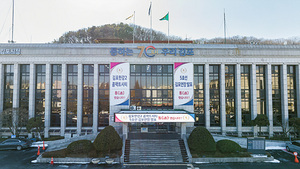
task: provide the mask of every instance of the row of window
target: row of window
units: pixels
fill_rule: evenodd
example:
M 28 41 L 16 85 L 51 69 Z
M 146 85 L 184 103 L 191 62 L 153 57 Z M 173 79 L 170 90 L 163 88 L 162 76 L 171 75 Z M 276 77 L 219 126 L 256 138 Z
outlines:
M 144 109 L 156 110 L 173 109 L 173 65 L 130 65 L 130 101 L 131 105 L 140 106 Z M 83 105 L 82 110 L 83 113 L 82 122 L 83 127 L 91 127 L 93 122 L 94 76 L 94 65 L 83 65 L 83 94 L 82 101 Z M 67 65 L 67 127 L 75 127 L 77 124 L 77 107 L 78 69 L 78 65 Z M 220 65 L 209 65 L 209 85 L 210 105 L 209 109 L 211 114 L 210 121 L 210 126 L 220 126 Z M 62 65 L 51 65 L 51 127 L 60 127 L 62 82 Z M 235 65 L 225 65 L 225 82 L 226 126 L 236 126 L 236 98 L 235 100 L 236 82 Z M 98 126 L 104 126 L 108 125 L 109 105 L 109 64 L 104 65 L 98 65 L 99 87 L 98 93 L 99 99 L 98 107 L 99 115 Z M 205 126 L 204 105 L 204 96 L 205 86 L 204 82 L 205 74 L 204 65 L 194 65 L 194 111 L 196 115 L 196 125 Z M 241 65 L 241 87 L 242 126 L 246 126 L 250 125 L 251 117 L 251 65 Z M 275 65 L 271 65 L 272 81 L 272 94 L 274 125 L 281 125 L 282 118 L 281 97 L 281 66 Z M 44 117 L 45 105 L 46 65 L 35 65 L 36 71 L 35 100 L 35 115 Z M 257 114 L 266 114 L 266 66 L 258 65 L 256 68 L 256 86 Z M 288 108 L 290 118 L 295 117 L 297 110 L 296 104 L 297 100 L 296 95 L 296 66 L 288 65 L 287 70 Z M 11 108 L 12 104 L 14 77 L 14 65 L 5 65 L 4 78 L 4 109 Z M 29 87 L 30 65 L 20 65 L 20 106 L 28 109 L 29 99 Z

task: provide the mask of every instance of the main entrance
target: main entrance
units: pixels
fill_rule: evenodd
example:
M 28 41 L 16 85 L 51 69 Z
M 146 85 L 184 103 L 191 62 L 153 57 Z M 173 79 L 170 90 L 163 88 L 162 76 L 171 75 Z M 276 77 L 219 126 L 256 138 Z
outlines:
M 176 131 L 176 123 L 166 122 L 165 123 L 161 122 L 162 123 L 154 122 L 145 122 L 143 123 L 129 123 L 128 126 L 129 132 L 134 133 L 175 133 Z

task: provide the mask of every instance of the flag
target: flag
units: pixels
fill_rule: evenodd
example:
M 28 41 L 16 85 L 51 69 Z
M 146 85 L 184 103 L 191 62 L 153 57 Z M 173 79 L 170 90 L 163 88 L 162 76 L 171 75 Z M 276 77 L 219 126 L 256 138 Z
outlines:
M 134 15 L 133 13 L 132 15 L 126 18 L 126 20 L 131 19 Z
M 152 3 L 150 3 L 149 12 L 148 10 L 148 15 L 152 14 L 151 13 L 151 7 Z
M 164 17 L 160 19 L 160 21 L 165 20 L 169 21 L 169 11 Z

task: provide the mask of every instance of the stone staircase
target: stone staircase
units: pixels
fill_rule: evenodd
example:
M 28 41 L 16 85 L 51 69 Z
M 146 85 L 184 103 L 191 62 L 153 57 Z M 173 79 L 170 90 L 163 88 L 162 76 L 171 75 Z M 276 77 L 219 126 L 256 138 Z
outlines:
M 170 140 L 164 139 L 165 140 L 157 139 L 133 139 L 131 140 L 126 140 L 124 159 L 125 164 L 126 163 L 152 163 L 156 164 L 171 163 L 184 163 L 188 162 L 188 158 L 183 158 L 184 151 L 181 149 L 180 142 L 178 139 L 168 139 Z

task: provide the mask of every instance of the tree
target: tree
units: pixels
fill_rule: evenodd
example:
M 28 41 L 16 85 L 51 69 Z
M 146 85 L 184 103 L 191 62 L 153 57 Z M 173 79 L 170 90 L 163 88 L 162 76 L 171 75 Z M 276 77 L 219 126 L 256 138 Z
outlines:
M 32 117 L 34 118 L 30 118 L 28 121 L 27 126 L 26 124 L 26 128 L 29 134 L 30 133 L 31 133 L 35 131 L 35 133 L 37 133 L 39 139 L 41 139 L 41 132 L 43 131 L 44 127 L 44 123 L 41 118 L 42 117 Z
M 4 127 L 8 127 L 10 131 L 12 134 L 17 136 L 18 137 L 20 135 L 22 127 L 25 127 L 28 121 L 28 110 L 23 108 L 10 108 L 5 110 L 1 113 L 2 125 Z
M 268 126 L 270 125 L 269 120 L 267 116 L 263 114 L 259 114 L 252 122 L 252 123 L 255 127 L 256 124 L 259 128 L 259 134 L 261 131 L 261 126 Z
M 294 129 L 295 134 L 294 137 L 297 138 L 299 134 L 300 130 L 300 118 L 294 117 L 289 120 L 291 126 L 290 127 Z
M 96 150 L 100 152 L 106 152 L 110 154 L 111 152 L 112 151 L 121 150 L 123 145 L 122 140 L 119 135 L 114 128 L 115 127 L 109 126 L 107 126 L 99 133 L 93 143 Z

